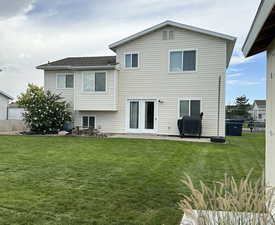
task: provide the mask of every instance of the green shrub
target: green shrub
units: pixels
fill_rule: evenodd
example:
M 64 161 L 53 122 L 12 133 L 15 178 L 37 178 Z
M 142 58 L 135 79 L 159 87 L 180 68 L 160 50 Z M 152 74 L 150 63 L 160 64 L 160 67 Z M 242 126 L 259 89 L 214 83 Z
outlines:
M 68 122 L 72 120 L 71 112 L 69 110 L 69 105 L 64 101 L 60 95 L 52 93 L 49 91 L 44 92 L 43 88 L 29 83 L 26 93 L 22 93 L 18 98 L 18 104 L 23 107 L 26 111 L 23 116 L 25 121 L 29 126 L 32 131 L 39 133 L 55 133 L 64 126 L 64 123 L 68 121 Z

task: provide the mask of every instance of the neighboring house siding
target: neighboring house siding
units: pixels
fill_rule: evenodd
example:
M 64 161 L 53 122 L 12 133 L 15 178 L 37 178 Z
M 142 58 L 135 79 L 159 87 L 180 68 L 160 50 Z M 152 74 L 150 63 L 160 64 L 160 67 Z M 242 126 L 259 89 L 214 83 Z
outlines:
M 266 136 L 267 140 L 266 143 L 266 173 L 267 181 L 269 185 L 275 186 L 275 172 L 274 174 L 275 168 L 274 160 L 275 156 L 275 38 L 272 43 L 269 47 L 267 54 L 267 113 Z
M 23 120 L 23 113 L 26 111 L 22 108 L 8 108 L 8 119 L 11 120 Z
M 251 113 L 254 120 L 258 122 L 265 122 L 266 120 L 266 109 L 264 107 L 260 107 L 256 104 L 255 103 Z
M 220 118 L 220 135 L 224 136 L 225 107 L 224 98 L 224 82 L 226 66 L 226 44 L 224 40 L 217 38 L 185 30 L 173 28 L 175 39 L 166 41 L 162 40 L 162 30 L 168 28 L 164 28 L 125 44 L 117 49 L 117 61 L 121 66 L 121 70 L 119 73 L 119 93 L 120 111 L 123 119 L 125 116 L 125 103 L 128 97 L 156 97 L 164 102 L 159 104 L 159 134 L 178 134 L 177 124 L 178 114 L 178 98 L 201 98 L 202 103 L 202 107 L 201 111 L 204 112 L 203 125 L 203 135 L 210 136 L 217 135 L 218 89 L 218 77 L 222 75 Z M 172 49 L 196 49 L 198 57 L 197 60 L 197 72 L 173 73 L 168 73 L 168 52 Z M 124 52 L 139 52 L 139 69 L 124 69 Z M 125 121 L 122 121 L 122 127 L 125 127 Z
M 0 94 L 0 120 L 6 120 L 7 118 L 7 108 L 9 101 L 10 100 L 6 97 Z

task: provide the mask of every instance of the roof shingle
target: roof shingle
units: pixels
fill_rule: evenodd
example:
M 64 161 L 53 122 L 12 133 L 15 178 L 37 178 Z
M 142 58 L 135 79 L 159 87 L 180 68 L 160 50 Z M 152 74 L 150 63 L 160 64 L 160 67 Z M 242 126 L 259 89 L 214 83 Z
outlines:
M 59 60 L 38 66 L 37 68 L 39 68 L 43 69 L 43 67 L 53 66 L 70 66 L 74 67 L 97 66 L 103 66 L 116 65 L 116 56 L 98 56 L 96 57 L 70 57 Z
M 256 104 L 260 107 L 265 107 L 266 105 L 266 100 L 255 100 L 255 104 Z

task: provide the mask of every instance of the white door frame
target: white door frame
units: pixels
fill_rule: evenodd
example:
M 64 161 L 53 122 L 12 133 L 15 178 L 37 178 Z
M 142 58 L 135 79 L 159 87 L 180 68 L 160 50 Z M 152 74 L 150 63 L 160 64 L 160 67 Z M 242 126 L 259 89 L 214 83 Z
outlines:
M 126 99 L 126 112 L 125 116 L 126 120 L 126 127 L 125 129 L 127 133 L 149 133 L 154 134 L 158 133 L 159 121 L 159 102 L 158 98 L 152 97 L 131 97 Z M 145 120 L 145 107 L 144 109 L 145 104 L 143 104 L 147 101 L 151 101 L 154 102 L 154 129 L 146 129 L 144 128 Z M 139 103 L 139 124 L 140 128 L 136 129 L 131 129 L 130 126 L 130 102 L 133 101 L 138 101 Z

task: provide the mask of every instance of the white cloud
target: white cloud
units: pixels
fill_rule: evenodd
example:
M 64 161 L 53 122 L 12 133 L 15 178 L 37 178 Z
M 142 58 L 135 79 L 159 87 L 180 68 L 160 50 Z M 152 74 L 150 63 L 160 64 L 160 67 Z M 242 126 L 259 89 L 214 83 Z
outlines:
M 254 58 L 253 56 L 248 58 L 246 58 L 243 56 L 237 55 L 233 55 L 235 56 L 232 56 L 230 63 L 230 65 L 235 65 L 239 64 L 248 63 L 255 62 Z
M 238 82 L 240 81 L 237 80 L 227 80 L 226 83 L 230 85 L 234 85 Z
M 263 82 L 255 81 L 248 81 L 232 80 L 228 80 L 225 82 L 229 85 L 233 85 L 246 86 L 255 86 L 263 84 L 261 83 Z
M 239 77 L 243 75 L 242 73 L 235 73 L 231 74 L 228 74 L 227 77 L 230 78 L 234 78 Z
M 43 72 L 35 69 L 36 66 L 43 63 L 69 56 L 81 56 L 106 55 L 115 54 L 107 48 L 109 44 L 129 35 L 144 29 L 168 19 L 236 36 L 239 38 L 234 56 L 231 61 L 231 65 L 250 62 L 254 58 L 246 59 L 242 57 L 240 49 L 254 17 L 259 1 L 260 0 L 233 0 L 229 1 L 223 0 L 190 0 L 186 1 L 170 0 L 158 0 L 108 1 L 108 5 L 103 1 L 91 1 L 93 8 L 97 10 L 96 17 L 88 17 L 93 13 L 87 13 L 86 18 L 82 19 L 71 19 L 70 23 L 66 23 L 70 17 L 66 15 L 58 20 L 65 23 L 48 23 L 52 17 L 63 15 L 57 9 L 53 8 L 50 0 L 46 2 L 47 9 L 43 9 L 33 17 L 25 12 L 31 13 L 36 10 L 35 4 L 44 0 L 38 0 L 35 2 L 31 0 L 0 0 L 1 6 L 0 13 L 5 19 L 0 20 L 0 28 L 1 32 L 0 39 L 1 46 L 0 57 L 0 68 L 4 68 L 0 75 L 0 89 L 14 96 L 25 90 L 27 83 L 31 82 L 39 85 L 43 85 Z M 81 6 L 83 9 L 83 2 L 79 1 L 75 7 Z M 239 72 L 232 69 L 232 75 Z M 100 4 L 100 8 L 95 7 L 97 3 Z M 8 13 L 4 14 L 7 6 Z M 75 1 L 66 1 L 66 3 L 71 2 Z M 227 81 L 233 83 L 236 81 Z M 105 11 L 101 11 L 104 7 Z

